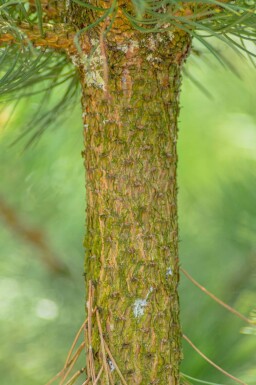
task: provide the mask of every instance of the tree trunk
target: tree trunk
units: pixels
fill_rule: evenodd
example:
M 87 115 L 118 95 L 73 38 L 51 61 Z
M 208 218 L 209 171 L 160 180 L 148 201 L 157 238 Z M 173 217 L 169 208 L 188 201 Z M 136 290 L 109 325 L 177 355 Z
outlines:
M 93 287 L 93 304 L 91 304 L 91 290 L 88 306 L 98 310 L 98 314 L 91 313 L 92 328 L 90 345 L 96 373 L 100 368 L 104 359 L 101 349 L 101 341 L 96 314 L 101 321 L 103 337 L 115 361 L 106 355 L 114 385 L 122 383 L 117 373 L 118 367 L 128 385 L 170 384 L 179 385 L 179 366 L 181 358 L 181 333 L 179 317 L 179 301 L 177 291 L 179 277 L 176 168 L 177 164 L 177 119 L 179 111 L 180 70 L 190 48 L 190 38 L 183 32 L 177 31 L 172 34 L 135 34 L 127 36 L 114 30 L 107 39 L 91 39 L 92 52 L 90 56 L 82 55 L 78 61 L 81 77 L 84 130 L 87 201 L 87 234 L 85 239 L 86 255 L 85 265 L 86 285 Z M 100 383 L 107 384 L 108 380 L 103 376 Z

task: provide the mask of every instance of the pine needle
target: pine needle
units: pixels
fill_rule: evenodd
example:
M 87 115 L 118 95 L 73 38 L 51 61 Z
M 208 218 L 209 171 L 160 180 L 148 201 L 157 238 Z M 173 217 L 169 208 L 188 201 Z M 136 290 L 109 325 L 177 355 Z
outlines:
M 187 336 L 183 334 L 183 337 L 198 354 L 206 361 L 212 366 L 229 378 L 242 385 L 247 385 L 247 384 L 229 373 L 216 364 L 211 360 L 195 346 L 192 342 Z
M 253 324 L 253 322 L 242 314 L 221 300 L 209 291 L 204 287 L 197 282 L 186 270 L 182 268 L 180 268 L 180 269 L 185 276 L 196 286 L 220 305 L 225 308 L 230 312 L 249 324 Z

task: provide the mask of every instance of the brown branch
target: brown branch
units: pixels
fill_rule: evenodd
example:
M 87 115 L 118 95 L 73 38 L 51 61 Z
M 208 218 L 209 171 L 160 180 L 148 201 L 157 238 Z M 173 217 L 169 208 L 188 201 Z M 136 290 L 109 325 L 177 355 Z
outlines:
M 18 234 L 22 238 L 32 245 L 40 251 L 41 259 L 48 268 L 55 273 L 68 274 L 69 272 L 68 268 L 64 264 L 61 259 L 56 256 L 54 252 L 50 249 L 49 244 L 41 230 L 37 228 L 31 228 L 27 226 L 19 216 L 14 209 L 9 206 L 1 196 L 0 199 L 0 216 L 2 216 L 6 223 L 12 231 Z
M 235 377 L 223 369 L 212 361 L 203 353 L 197 348 L 187 336 L 183 334 L 183 337 L 198 354 L 211 365 L 226 376 L 232 379 L 238 383 L 243 385 L 247 385 L 246 383 Z
M 72 385 L 81 374 L 84 373 L 84 372 L 86 368 L 81 368 L 83 369 L 78 370 L 71 378 L 66 384 L 67 385 Z
M 104 343 L 103 333 L 98 310 L 97 309 L 96 314 L 97 320 L 100 337 L 101 343 L 102 355 L 103 365 L 105 370 L 106 380 L 106 384 L 109 385 L 108 368 L 108 364 L 106 359 L 106 355 Z
M 89 382 L 91 381 L 92 377 L 90 366 L 90 360 L 88 352 L 88 334 L 86 329 L 84 337 L 85 341 L 86 357 L 86 361 L 87 375 Z
M 93 356 L 92 347 L 92 318 L 93 294 L 93 288 L 92 283 L 93 282 L 89 281 L 89 286 L 88 301 L 87 305 L 88 309 L 88 345 L 89 353 L 88 351 L 89 358 L 89 362 L 91 373 L 92 379 L 94 383 L 96 378 L 95 371 L 94 360 Z
M 254 323 L 249 319 L 233 308 L 221 300 L 203 286 L 198 283 L 187 271 L 182 268 L 180 268 L 180 269 L 185 276 L 196 286 L 205 293 L 209 296 L 215 301 L 223 307 L 244 321 L 250 324 L 251 325 Z
M 85 346 L 85 342 L 83 342 L 79 347 L 75 353 L 71 361 L 72 361 L 68 368 L 68 369 L 65 373 L 63 372 L 67 369 L 65 366 L 64 369 L 60 372 L 65 375 L 63 377 L 60 383 L 60 385 L 63 385 L 66 379 L 71 371 Z
M 111 372 L 109 365 L 107 366 L 108 372 L 108 374 L 111 385 L 115 385 L 114 382 Z
M 38 25 L 31 26 L 30 24 L 25 22 L 21 22 L 20 24 L 17 24 L 17 28 L 20 32 L 20 39 L 16 35 L 9 32 L 7 27 L 7 33 L 0 33 L 0 43 L 12 44 L 13 43 L 18 44 L 31 42 L 33 46 L 38 47 L 51 48 L 56 50 L 65 51 L 70 54 L 74 54 L 77 50 L 74 43 L 74 39 L 76 32 L 74 28 L 62 23 L 51 25 L 53 24 L 44 23 L 43 26 L 44 35 L 42 36 L 40 31 Z
M 41 6 L 43 13 L 43 19 L 54 20 L 56 23 L 56 21 L 61 19 L 66 12 L 67 10 L 66 1 L 46 0 L 40 0 Z M 30 11 L 35 13 L 37 9 L 35 0 L 29 0 L 30 6 Z
M 48 381 L 46 385 L 50 385 L 60 377 L 61 377 L 62 373 L 63 375 L 63 370 L 62 370 L 58 373 L 52 378 Z
M 98 382 L 101 376 L 103 370 L 103 366 L 102 366 L 93 384 L 94 385 L 96 385 Z
M 82 385 L 86 385 L 89 384 L 90 380 L 90 378 L 88 378 L 85 382 L 84 381 Z
M 109 348 L 105 341 L 104 340 L 105 347 L 108 354 L 114 366 L 122 381 L 124 385 L 127 385 L 127 383 L 124 378 L 118 366 L 117 365 L 116 361 L 115 361 Z
M 76 335 L 68 354 L 65 364 L 62 370 L 53 377 L 46 385 L 50 385 L 51 384 L 65 373 L 66 369 L 72 364 L 74 360 L 76 360 L 81 353 L 82 349 L 86 346 L 86 342 L 84 340 L 83 343 L 79 346 L 72 359 L 71 356 L 72 354 L 75 346 L 81 333 L 88 321 L 88 317 L 83 323 L 79 329 Z M 79 355 L 77 357 L 77 354 L 79 351 Z M 95 309 L 94 312 L 96 311 Z
M 72 364 L 74 360 L 76 361 L 79 356 L 81 352 L 84 347 L 85 343 L 83 342 L 80 346 L 77 351 L 73 357 L 62 370 L 58 373 L 52 378 L 48 381 L 46 385 L 50 385 L 64 374 L 66 369 Z M 79 350 L 79 355 L 77 355 L 77 353 Z
M 80 328 L 76 335 L 71 347 L 68 354 L 64 367 L 65 368 L 67 367 L 68 363 L 70 360 L 70 358 L 73 352 L 75 346 L 78 340 L 80 335 L 84 329 L 87 322 L 88 322 L 88 317 L 83 323 Z

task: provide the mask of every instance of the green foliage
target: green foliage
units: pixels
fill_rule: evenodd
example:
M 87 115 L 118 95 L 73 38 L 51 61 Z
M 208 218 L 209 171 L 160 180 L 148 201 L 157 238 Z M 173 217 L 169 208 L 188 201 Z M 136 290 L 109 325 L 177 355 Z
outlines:
M 70 78 L 70 74 L 63 76 L 63 67 L 67 64 L 67 60 L 63 57 L 56 56 L 52 51 L 42 51 L 34 48 L 32 53 L 27 47 L 23 47 L 21 50 L 17 50 L 15 46 L 11 45 L 4 49 L 2 48 L 0 52 L 1 73 L 2 75 L 0 85 L 0 90 L 3 100 L 7 102 L 14 97 L 17 99 L 28 95 L 23 90 L 31 86 L 40 87 L 46 80 L 50 80 L 52 83 L 56 84 L 57 79 L 64 77 L 64 81 Z M 49 84 L 49 88 L 52 88 L 53 84 Z M 44 86 L 43 91 L 48 90 Z M 15 90 L 15 96 L 12 94 Z
M 39 110 L 24 129 L 24 134 L 30 132 L 31 128 L 37 126 L 37 131 L 32 133 L 31 139 L 36 138 L 52 122 L 59 116 L 61 110 L 68 110 L 73 96 L 77 95 L 78 85 L 75 70 L 71 68 L 65 56 L 55 53 L 48 49 L 35 48 L 21 27 L 21 23 L 25 23 L 32 28 L 37 24 L 42 36 L 46 33 L 43 29 L 44 13 L 40 0 L 36 0 L 35 7 L 31 7 L 28 1 L 10 1 L 0 0 L 0 34 L 12 34 L 15 38 L 15 44 L 2 44 L 0 51 L 0 85 L 1 101 L 6 102 L 23 97 L 31 96 L 40 91 L 45 91 L 43 105 L 45 106 L 54 87 L 67 81 L 67 91 L 53 108 L 45 114 L 41 115 Z M 171 32 L 175 28 L 180 28 L 186 31 L 201 42 L 222 64 L 231 68 L 232 66 L 211 41 L 209 37 L 213 36 L 226 43 L 239 53 L 244 52 L 251 57 L 255 56 L 256 26 L 255 0 L 239 0 L 226 3 L 215 0 L 190 1 L 160 0 L 130 0 L 126 7 L 122 5 L 122 11 L 129 20 L 132 26 L 143 33 L 158 33 Z M 81 35 L 94 28 L 107 18 L 110 18 L 111 22 L 105 33 L 110 29 L 115 19 L 119 5 L 116 0 L 112 2 L 109 8 L 100 8 L 84 0 L 73 0 L 66 6 L 78 5 L 85 8 L 89 12 L 94 12 L 94 21 L 79 30 L 75 37 L 75 42 L 78 48 Z M 209 93 L 199 80 L 187 72 L 188 76 L 207 94 Z M 47 20 L 48 25 L 54 25 L 54 20 Z M 63 25 L 68 22 L 63 13 Z
M 0 295 L 1 299 L 0 314 L 0 343 L 1 347 L 0 358 L 1 385 L 43 385 L 48 381 L 50 374 L 58 371 L 63 363 L 74 336 L 84 317 L 84 279 L 82 275 L 84 259 L 82 240 L 84 235 L 84 174 L 82 157 L 80 153 L 82 148 L 81 121 L 81 112 L 79 104 L 72 110 L 73 114 L 69 120 L 65 115 L 65 122 L 58 121 L 58 128 L 53 133 L 49 130 L 41 139 L 37 146 L 33 146 L 24 152 L 22 141 L 11 147 L 11 143 L 23 132 L 22 127 L 25 121 L 29 119 L 28 115 L 36 113 L 41 103 L 41 95 L 35 95 L 29 102 L 24 98 L 13 115 L 10 103 L 0 114 L 0 158 L 1 194 L 28 225 L 40 228 L 46 236 L 50 248 L 69 266 L 71 276 L 55 275 L 41 264 L 39 252 L 16 234 L 0 220 L 1 235 L 0 260 Z M 49 110 L 59 99 L 59 94 L 65 93 L 65 84 L 60 89 L 56 88 L 49 103 Z M 5 121 L 9 119 L 11 114 L 13 120 L 9 121 L 8 129 L 3 128 Z
M 133 27 L 143 33 L 155 33 L 171 31 L 175 28 L 183 29 L 204 44 L 214 55 L 218 57 L 218 53 L 208 41 L 208 37 L 216 37 L 235 49 L 239 49 L 255 57 L 255 47 L 247 48 L 245 42 L 248 41 L 255 43 L 256 35 L 256 4 L 254 0 L 242 0 L 226 2 L 215 0 L 190 1 L 160 0 L 131 0 L 133 7 L 133 11 L 128 12 L 129 5 L 122 7 L 122 10 L 130 22 Z M 86 8 L 89 6 L 93 9 L 105 13 L 97 20 L 96 24 L 109 16 L 109 12 L 104 9 L 100 9 L 88 4 L 86 1 L 74 0 L 74 2 Z M 114 12 L 113 7 L 114 1 L 108 11 Z M 90 28 L 92 26 L 87 26 L 86 29 Z
M 145 13 L 147 5 L 148 2 L 141 0 L 132 0 L 132 2 L 134 5 L 138 19 L 141 20 Z
M 35 0 L 37 13 L 39 29 L 40 29 L 41 35 L 43 35 L 43 13 L 42 9 L 41 2 L 40 0 Z
M 0 76 L 1 76 L 0 83 L 1 103 L 3 107 L 7 103 L 19 102 L 23 99 L 27 99 L 27 103 L 38 94 L 41 94 L 41 102 L 37 110 L 30 116 L 30 120 L 23 126 L 23 131 L 18 139 L 31 133 L 27 145 L 31 144 L 34 140 L 39 138 L 44 131 L 54 122 L 58 121 L 65 118 L 66 113 L 72 109 L 74 104 L 77 100 L 79 89 L 79 83 L 75 72 L 68 62 L 66 56 L 57 55 L 53 51 L 36 49 L 31 52 L 29 48 L 24 46 L 21 51 L 17 51 L 16 46 L 10 46 L 0 50 L 0 61 L 1 65 Z M 58 99 L 54 98 L 55 104 L 49 103 L 53 96 L 55 87 L 57 94 L 59 88 L 62 84 L 66 84 Z
M 175 28 L 180 28 L 186 31 L 201 42 L 216 56 L 217 53 L 208 41 L 208 37 L 215 36 L 234 48 L 237 48 L 255 57 L 255 47 L 247 48 L 245 41 L 252 42 L 255 46 L 256 32 L 256 5 L 255 0 L 241 0 L 226 2 L 215 0 L 180 1 L 172 0 L 131 0 L 132 12 L 128 2 L 127 7 L 122 6 L 122 10 L 131 23 L 133 27 L 144 33 L 155 32 L 155 33 L 171 31 Z M 19 26 L 20 21 L 26 21 L 31 25 L 38 23 L 42 36 L 43 34 L 43 12 L 40 0 L 36 0 L 36 13 L 31 12 L 28 1 L 8 1 L 0 0 L 0 30 L 3 34 L 8 32 L 14 34 L 20 43 L 30 44 Z M 94 27 L 108 17 L 115 17 L 117 8 L 119 7 L 117 2 L 113 1 L 109 8 L 102 8 L 94 6 L 91 2 L 80 0 L 73 0 L 71 3 L 80 5 L 89 11 L 92 10 L 100 15 L 92 22 L 78 32 L 76 39 L 83 33 Z
M 247 64 L 242 65 L 241 60 L 228 51 L 233 64 L 240 68 L 240 79 L 221 68 L 216 69 L 210 60 L 203 64 L 199 58 L 193 57 L 193 64 L 187 65 L 187 69 L 211 90 L 212 98 L 208 99 L 186 79 L 181 99 L 182 105 L 180 131 L 178 144 L 179 152 L 179 210 L 181 263 L 200 283 L 229 304 L 248 316 L 255 306 L 255 253 L 256 249 L 255 226 L 255 165 L 256 127 L 255 103 L 256 99 L 254 83 L 255 70 Z M 199 348 L 215 362 L 239 377 L 244 378 L 245 383 L 253 385 L 256 381 L 255 336 L 251 335 L 255 329 L 236 319 L 193 286 L 186 278 L 182 276 L 180 289 L 183 330 Z M 222 384 L 234 384 L 207 365 L 184 342 L 184 357 L 182 372 L 196 378 Z

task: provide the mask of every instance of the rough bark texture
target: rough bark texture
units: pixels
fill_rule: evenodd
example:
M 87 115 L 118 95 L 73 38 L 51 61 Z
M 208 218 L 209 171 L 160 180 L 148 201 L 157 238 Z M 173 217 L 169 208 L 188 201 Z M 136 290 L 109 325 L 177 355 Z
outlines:
M 179 366 L 181 358 L 179 307 L 177 288 L 179 279 L 176 164 L 177 118 L 179 110 L 180 70 L 190 46 L 190 38 L 184 33 L 177 31 L 170 35 L 122 35 L 114 30 L 108 39 L 91 40 L 95 47 L 91 57 L 85 56 L 79 59 L 75 59 L 80 68 L 83 93 L 84 140 L 85 144 L 84 156 L 87 176 L 87 233 L 85 241 L 86 253 L 85 270 L 87 287 L 90 280 L 94 288 L 94 304 L 99 310 L 105 339 L 128 385 L 170 384 L 179 385 Z M 93 355 L 97 366 L 101 366 L 99 331 L 94 327 L 92 342 Z M 122 383 L 112 370 L 115 384 Z

